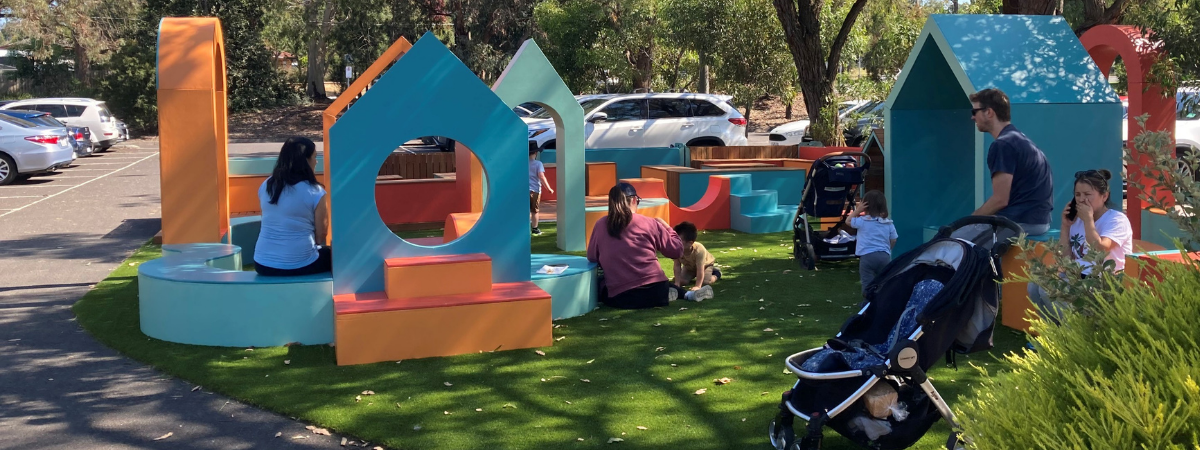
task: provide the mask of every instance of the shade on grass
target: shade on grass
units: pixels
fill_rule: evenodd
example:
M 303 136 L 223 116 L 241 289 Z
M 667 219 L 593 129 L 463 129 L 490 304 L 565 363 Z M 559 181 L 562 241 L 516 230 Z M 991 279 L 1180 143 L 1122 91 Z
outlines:
M 700 303 L 679 301 L 664 309 L 627 311 L 603 308 L 583 316 L 556 322 L 554 346 L 542 349 L 544 357 L 529 349 L 344 367 L 336 366 L 332 346 L 301 346 L 253 349 L 202 347 L 169 343 L 149 338 L 139 331 L 136 265 L 161 255 L 161 248 L 147 244 L 74 306 L 80 324 L 101 342 L 171 375 L 252 404 L 392 448 L 415 449 L 569 449 L 607 446 L 610 438 L 622 438 L 618 448 L 656 449 L 675 448 L 702 449 L 769 448 L 765 434 L 782 392 L 796 380 L 782 368 L 787 355 L 823 344 L 854 311 L 858 303 L 857 262 L 821 263 L 817 272 L 803 271 L 790 257 L 790 233 L 751 235 L 730 231 L 702 232 L 700 239 L 715 255 L 725 277 L 715 285 L 716 298 Z M 935 384 L 951 404 L 978 380 L 978 373 L 965 365 L 969 360 L 996 371 L 999 364 L 993 355 L 1019 348 L 1024 339 L 1003 327 L 996 335 L 996 350 L 959 359 L 962 370 L 940 367 L 930 372 Z M 532 239 L 534 252 L 555 253 L 555 227 L 547 223 L 544 235 Z M 943 448 L 948 427 L 941 422 L 915 448 Z M 829 430 L 825 449 L 855 448 Z M 713 380 L 727 376 L 734 381 L 718 386 Z M 664 269 L 670 274 L 671 260 L 662 259 Z M 414 231 L 405 237 L 429 235 Z

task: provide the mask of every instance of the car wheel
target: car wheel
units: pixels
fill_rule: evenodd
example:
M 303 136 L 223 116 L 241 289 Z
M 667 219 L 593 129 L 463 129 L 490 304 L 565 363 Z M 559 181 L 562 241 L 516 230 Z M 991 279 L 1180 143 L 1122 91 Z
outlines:
M 18 178 L 17 168 L 13 159 L 9 156 L 4 154 L 0 154 L 0 186 L 10 184 Z

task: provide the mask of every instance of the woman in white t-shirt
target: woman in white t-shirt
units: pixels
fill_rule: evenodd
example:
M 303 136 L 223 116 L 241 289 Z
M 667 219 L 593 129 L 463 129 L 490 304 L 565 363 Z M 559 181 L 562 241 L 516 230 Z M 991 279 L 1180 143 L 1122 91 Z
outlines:
M 1114 272 L 1122 272 L 1125 265 L 1125 255 L 1133 251 L 1133 234 L 1128 217 L 1123 213 L 1108 207 L 1110 196 L 1109 185 L 1112 175 L 1107 169 L 1079 171 L 1075 175 L 1074 198 L 1063 210 L 1060 243 L 1076 262 L 1084 266 L 1082 273 L 1087 277 L 1095 268 L 1082 258 L 1091 250 L 1099 250 L 1108 253 L 1105 259 L 1115 262 Z M 1063 305 L 1052 302 L 1047 296 L 1045 290 L 1030 282 L 1028 289 L 1031 300 L 1043 311 L 1048 312 L 1051 317 L 1057 319 Z

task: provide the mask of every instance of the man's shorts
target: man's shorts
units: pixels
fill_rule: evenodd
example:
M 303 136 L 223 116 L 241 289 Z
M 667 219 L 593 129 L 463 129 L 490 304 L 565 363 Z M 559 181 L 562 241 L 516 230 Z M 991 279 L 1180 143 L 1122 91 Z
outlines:
M 540 192 L 530 191 L 530 213 L 538 213 L 539 211 L 540 196 Z

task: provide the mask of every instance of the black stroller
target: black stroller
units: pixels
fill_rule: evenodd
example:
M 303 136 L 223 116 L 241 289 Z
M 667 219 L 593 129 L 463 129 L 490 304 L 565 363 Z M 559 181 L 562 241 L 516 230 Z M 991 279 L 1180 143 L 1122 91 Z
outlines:
M 847 216 L 854 208 L 858 191 L 864 180 L 864 175 L 870 166 L 870 159 L 867 154 L 860 152 L 841 152 L 823 156 L 814 161 L 806 176 L 802 199 L 793 222 L 793 251 L 795 259 L 808 270 L 813 270 L 818 260 L 843 260 L 855 257 L 855 240 L 845 240 L 838 232 L 846 223 Z M 817 217 L 840 217 L 840 221 L 824 233 L 811 229 L 808 219 L 809 215 Z
M 1008 237 L 1022 233 L 1020 227 L 1008 219 L 996 217 L 967 217 L 941 229 L 934 239 L 892 261 L 867 288 L 862 307 L 826 345 L 788 356 L 785 366 L 799 377 L 793 388 L 783 394 L 779 412 L 769 429 L 771 443 L 779 450 L 817 450 L 821 447 L 823 427 L 828 426 L 859 445 L 873 449 L 904 449 L 917 442 L 940 417 L 946 419 L 954 430 L 958 428 L 951 411 L 925 374 L 943 355 L 951 362 L 955 353 L 968 353 L 990 349 L 999 296 L 1000 258 L 1008 246 Z M 970 226 L 982 236 L 971 241 L 951 237 L 952 232 Z M 797 439 L 792 424 L 796 416 L 808 422 L 805 434 Z M 952 433 L 946 447 L 954 450 L 959 443 L 958 433 Z

